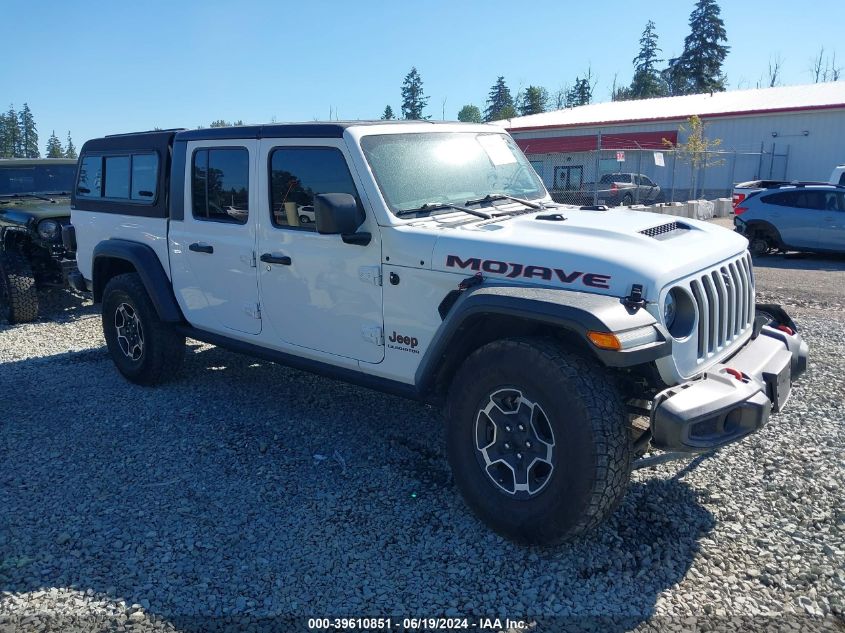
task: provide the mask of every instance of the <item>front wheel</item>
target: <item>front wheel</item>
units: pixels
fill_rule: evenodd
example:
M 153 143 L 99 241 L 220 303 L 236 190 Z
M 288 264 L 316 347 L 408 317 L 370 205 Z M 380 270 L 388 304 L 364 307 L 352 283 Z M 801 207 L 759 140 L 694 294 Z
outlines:
M 474 512 L 497 532 L 516 540 L 533 543 L 556 543 L 588 532 L 610 514 L 624 496 L 631 473 L 632 445 L 621 397 L 604 371 L 594 362 L 565 351 L 555 340 L 536 338 L 516 338 L 493 342 L 472 353 L 459 370 L 449 391 L 447 440 L 448 456 L 458 488 Z
M 764 255 L 769 252 L 771 246 L 767 238 L 758 234 L 749 241 L 749 249 L 752 255 L 756 257 Z
M 104 336 L 112 359 L 120 372 L 129 380 L 138 384 L 151 385 L 169 380 L 178 373 L 184 357 L 185 337 L 176 332 L 170 324 L 161 321 L 141 279 L 135 272 L 114 276 L 104 288 L 102 308 L 102 321 Z
M 38 313 L 38 298 L 35 278 L 30 263 L 23 254 L 15 250 L 0 252 L 0 310 L 3 316 L 10 324 L 30 322 L 36 320 Z

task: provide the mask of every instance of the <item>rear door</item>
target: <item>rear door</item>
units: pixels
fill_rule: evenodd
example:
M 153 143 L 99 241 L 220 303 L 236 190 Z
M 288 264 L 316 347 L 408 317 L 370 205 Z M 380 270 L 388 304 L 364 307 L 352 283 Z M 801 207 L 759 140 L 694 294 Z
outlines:
M 812 249 L 817 248 L 819 233 L 820 214 L 822 203 L 822 197 L 818 191 L 801 189 L 795 189 L 761 196 L 760 200 L 765 205 L 761 219 L 768 221 L 776 228 L 785 244 L 792 247 Z
M 258 142 L 254 140 L 211 140 L 188 142 L 186 162 L 184 220 L 170 222 L 171 275 L 178 302 L 190 323 L 198 328 L 227 335 L 244 334 L 258 334 L 261 330 L 255 250 L 256 238 L 257 177 L 255 168 Z
M 838 191 L 829 191 L 825 194 L 825 211 L 822 217 L 822 223 L 819 232 L 819 242 L 818 247 L 821 249 L 845 252 L 845 193 Z

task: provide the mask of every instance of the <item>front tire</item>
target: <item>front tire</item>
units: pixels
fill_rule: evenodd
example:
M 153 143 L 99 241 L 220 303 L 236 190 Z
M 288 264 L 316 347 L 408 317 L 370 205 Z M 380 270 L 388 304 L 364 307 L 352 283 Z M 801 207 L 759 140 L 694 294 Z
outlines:
M 767 238 L 761 235 L 756 235 L 749 241 L 749 250 L 753 256 L 757 257 L 762 256 L 768 253 L 771 247 Z
M 495 531 L 518 541 L 547 544 L 574 538 L 594 528 L 613 511 L 624 496 L 631 473 L 632 445 L 621 397 L 601 367 L 592 361 L 567 352 L 554 339 L 516 338 L 492 342 L 473 353 L 459 369 L 451 386 L 448 401 L 447 451 L 457 486 L 474 512 Z
M 139 276 L 135 272 L 115 276 L 107 284 L 104 290 L 102 308 L 102 321 L 104 336 L 112 359 L 120 372 L 130 381 L 144 385 L 153 385 L 172 379 L 178 372 L 183 361 L 185 350 L 185 337 L 176 332 L 170 324 L 161 321 Z
M 35 278 L 30 263 L 23 254 L 15 250 L 0 252 L 0 309 L 4 318 L 11 324 L 30 322 L 36 320 L 38 315 L 38 298 Z

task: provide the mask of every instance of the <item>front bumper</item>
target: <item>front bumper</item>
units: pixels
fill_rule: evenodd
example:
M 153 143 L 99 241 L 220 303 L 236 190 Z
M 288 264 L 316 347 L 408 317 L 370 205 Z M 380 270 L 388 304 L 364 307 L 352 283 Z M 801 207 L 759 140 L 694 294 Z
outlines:
M 706 451 L 743 438 L 765 425 L 771 413 L 782 410 L 788 400 L 793 382 L 807 369 L 808 347 L 797 332 L 790 333 L 770 325 L 758 326 L 759 331 L 731 358 L 714 366 L 699 379 L 672 387 L 659 393 L 652 404 L 651 423 L 652 445 L 662 450 L 682 452 L 699 452 Z

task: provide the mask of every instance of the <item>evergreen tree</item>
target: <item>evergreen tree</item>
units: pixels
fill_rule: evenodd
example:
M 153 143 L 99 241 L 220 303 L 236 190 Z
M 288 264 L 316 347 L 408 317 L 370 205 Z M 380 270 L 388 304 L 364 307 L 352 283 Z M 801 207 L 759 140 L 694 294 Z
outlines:
M 4 133 L 2 153 L 5 158 L 22 157 L 21 137 L 18 116 L 12 104 L 10 104 L 9 109 L 5 115 L 3 115 L 4 121 Z
M 657 63 L 663 60 L 657 58 L 657 54 L 661 50 L 657 45 L 657 35 L 654 22 L 649 20 L 641 36 L 639 54 L 634 58 L 633 63 L 635 71 L 629 91 L 620 95 L 632 99 L 641 99 L 666 96 L 668 93 L 668 89 L 657 68 Z
M 395 116 L 391 106 L 387 105 L 385 108 L 383 113 L 380 120 L 391 120 L 395 119 Z
M 549 98 L 546 88 L 535 86 L 529 86 L 525 91 L 519 101 L 518 112 L 522 116 L 541 113 L 547 110 Z
M 74 159 L 78 158 L 77 152 L 73 143 L 71 136 L 70 131 L 68 131 L 67 138 L 67 143 L 65 151 L 65 158 Z
M 47 158 L 64 158 L 64 150 L 60 141 L 53 130 L 47 142 L 46 151 L 47 149 Z
M 485 122 L 507 118 L 512 118 L 513 114 L 509 117 L 505 115 L 511 112 L 515 114 L 514 103 L 510 90 L 507 86 L 503 76 L 499 76 L 496 82 L 491 88 L 488 98 L 484 118 Z M 511 108 L 507 112 L 503 112 L 506 108 Z
M 669 61 L 669 65 L 663 73 L 671 94 L 692 94 L 708 92 L 718 92 L 726 90 L 726 78 L 722 71 L 722 66 L 730 48 L 722 43 L 727 41 L 726 32 L 716 0 L 698 0 L 690 16 L 690 34 L 685 38 L 683 53 L 677 58 Z
M 402 102 L 401 110 L 403 118 L 407 120 L 420 120 L 428 117 L 423 117 L 423 110 L 426 106 L 429 98 L 423 93 L 423 83 L 419 74 L 416 68 L 412 67 L 411 71 L 405 76 L 401 90 Z
M 40 158 L 40 152 L 38 146 L 38 135 L 33 115 L 27 103 L 24 103 L 22 110 L 18 114 L 18 120 L 20 132 L 21 144 L 21 153 L 24 158 Z
M 565 107 L 570 108 L 589 104 L 592 100 L 592 86 L 590 83 L 588 74 L 588 78 L 584 78 L 576 77 L 574 84 L 567 94 L 566 99 Z
M 470 104 L 463 106 L 457 115 L 458 121 L 472 123 L 482 123 L 482 117 L 480 109 L 477 106 Z

